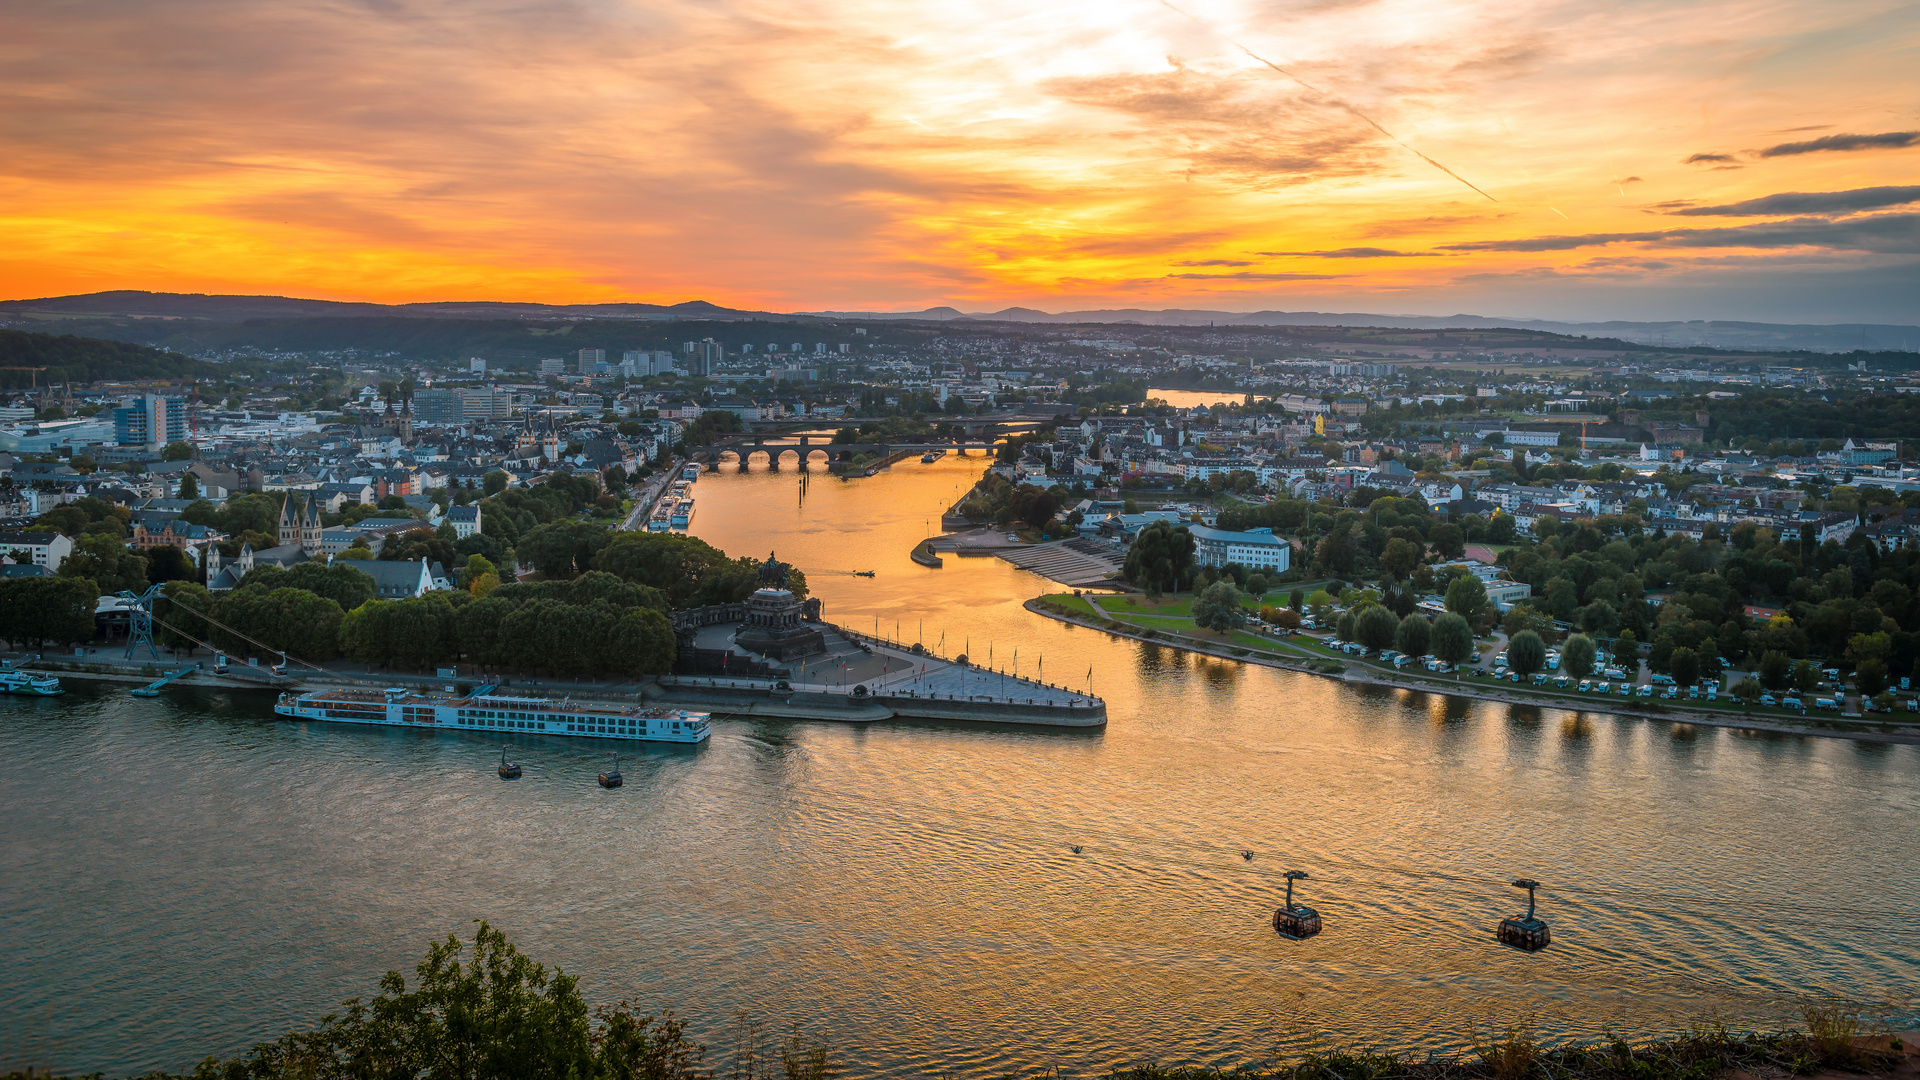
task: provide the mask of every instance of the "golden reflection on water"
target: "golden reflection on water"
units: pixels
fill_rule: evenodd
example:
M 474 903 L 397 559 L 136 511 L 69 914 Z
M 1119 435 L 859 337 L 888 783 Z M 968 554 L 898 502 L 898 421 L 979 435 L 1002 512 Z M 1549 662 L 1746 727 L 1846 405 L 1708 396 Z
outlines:
M 735 554 L 777 553 L 805 569 L 830 618 L 861 628 L 877 618 L 971 650 L 1107 697 L 1111 723 L 1094 731 L 720 719 L 707 747 L 635 747 L 621 792 L 596 787 L 597 753 L 530 735 L 511 742 L 526 779 L 503 785 L 490 772 L 500 740 L 280 722 L 246 695 L 185 693 L 142 702 L 102 691 L 50 705 L 0 698 L 0 804 L 8 808 L 10 862 L 0 904 L 18 977 L 0 988 L 0 1013 L 55 1016 L 70 1072 L 170 1069 L 305 1024 L 475 916 L 501 924 L 538 958 L 579 974 L 590 998 L 677 1006 L 704 1042 L 721 1046 L 732 1012 L 828 1024 L 857 1075 L 989 1077 L 1056 1064 L 1074 1076 L 1141 1059 L 1232 1067 L 1314 1038 L 1333 1045 L 1459 1050 L 1480 1026 L 1536 1013 L 1546 1038 L 1674 1032 L 1707 1009 L 1770 1027 L 1804 994 L 1883 998 L 1913 984 L 1920 900 L 1901 872 L 1920 863 L 1920 757 L 1914 749 L 1701 729 L 1688 738 L 1649 722 L 1374 687 L 1202 657 L 1067 626 L 1024 611 L 1021 601 L 1051 587 L 997 559 L 949 559 L 939 571 L 915 566 L 906 553 L 982 465 L 974 456 L 847 483 L 815 473 L 802 506 L 795 472 L 736 471 L 699 480 L 693 530 Z M 1494 945 L 1491 925 L 1516 908 L 1512 877 L 1538 877 L 1554 947 L 1530 956 Z M 1277 939 L 1267 920 L 1297 866 L 1328 929 L 1307 943 Z M 1783 918 L 1771 897 L 1786 880 L 1800 903 L 1847 914 L 1831 923 Z

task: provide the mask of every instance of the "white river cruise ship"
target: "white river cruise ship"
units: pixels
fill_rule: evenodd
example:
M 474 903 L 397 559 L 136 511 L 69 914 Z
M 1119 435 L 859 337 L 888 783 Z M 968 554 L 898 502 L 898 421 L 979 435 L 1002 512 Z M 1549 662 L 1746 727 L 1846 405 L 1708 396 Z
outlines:
M 486 693 L 465 697 L 423 694 L 399 688 L 383 690 L 332 690 L 301 694 L 283 693 L 275 707 L 276 714 L 297 718 L 372 725 L 518 732 L 584 738 L 694 743 L 705 741 L 710 735 L 709 714 L 675 709 L 654 709 Z

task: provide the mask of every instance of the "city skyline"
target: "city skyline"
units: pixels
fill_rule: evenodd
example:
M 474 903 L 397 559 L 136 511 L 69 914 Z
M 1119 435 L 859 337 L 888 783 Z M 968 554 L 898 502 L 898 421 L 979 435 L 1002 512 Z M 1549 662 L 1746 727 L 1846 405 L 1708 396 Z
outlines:
M 1577 319 L 1725 318 L 1792 322 L 1913 321 L 1920 288 L 1920 127 L 1911 62 L 1917 14 L 1897 4 L 1504 5 L 1444 6 L 1424 0 L 1286 5 L 1154 2 L 1013 6 L 689 4 L 273 6 L 206 0 L 159 9 L 102 0 L 18 15 L 0 72 L 8 253 L 0 256 L 0 297 L 25 298 L 123 288 L 364 300 L 707 301 L 748 309 L 1265 308 Z

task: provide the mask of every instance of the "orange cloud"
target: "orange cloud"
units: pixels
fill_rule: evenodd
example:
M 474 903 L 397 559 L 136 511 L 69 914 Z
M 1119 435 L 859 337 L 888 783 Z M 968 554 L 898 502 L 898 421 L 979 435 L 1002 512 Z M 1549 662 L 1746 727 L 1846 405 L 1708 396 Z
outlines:
M 776 308 L 1183 304 L 1265 307 L 1394 299 L 1397 310 L 1452 311 L 1498 299 L 1497 312 L 1632 316 L 1542 285 L 1595 273 L 1564 237 L 1615 237 L 1608 250 L 1661 256 L 1605 269 L 1666 293 L 1688 231 L 1647 231 L 1646 205 L 1728 205 L 1910 182 L 1917 75 L 1900 59 L 1916 32 L 1891 6 L 1721 0 L 1657 10 L 1555 0 L 1470 4 L 1401 0 L 1282 6 L 1251 0 L 1182 4 L 1190 19 L 1153 0 L 973 3 L 566 0 L 293 0 L 267 5 L 232 0 L 81 0 L 14 11 L 0 53 L 0 296 L 21 297 L 110 288 L 258 292 L 365 299 L 687 300 Z M 1774 284 L 1845 273 L 1861 298 L 1906 280 L 1907 252 L 1812 222 L 1792 234 L 1831 262 L 1780 264 Z M 1769 269 L 1695 268 L 1725 283 L 1688 301 L 1736 307 Z M 1778 149 L 1735 172 L 1688 167 L 1716 146 Z M 1782 231 L 1698 232 L 1715 251 L 1749 240 L 1763 265 Z M 1491 206 L 1411 153 L 1443 161 L 1500 200 Z M 1775 145 L 1781 130 L 1860 132 L 1783 145 L 1841 152 L 1789 152 Z M 1242 45 L 1300 75 L 1309 89 L 1251 60 Z M 1377 119 L 1412 151 L 1359 120 L 1352 110 Z M 1638 180 L 1631 203 L 1614 176 Z

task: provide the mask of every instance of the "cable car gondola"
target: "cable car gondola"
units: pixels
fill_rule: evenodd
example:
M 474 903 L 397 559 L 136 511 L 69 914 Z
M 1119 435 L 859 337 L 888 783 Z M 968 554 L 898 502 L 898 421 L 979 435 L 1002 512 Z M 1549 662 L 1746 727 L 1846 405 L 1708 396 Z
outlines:
M 1285 936 L 1298 940 L 1318 934 L 1322 928 L 1320 915 L 1313 908 L 1293 903 L 1293 887 L 1295 881 L 1310 878 L 1306 872 L 1289 869 L 1284 875 L 1288 882 L 1285 904 L 1274 912 L 1272 923 L 1275 931 Z
M 1529 896 L 1529 907 L 1527 913 L 1504 919 L 1499 925 L 1497 937 L 1500 942 L 1524 951 L 1533 952 L 1544 948 L 1552 941 L 1547 923 L 1535 916 L 1535 890 L 1540 886 L 1536 880 L 1523 878 L 1512 881 L 1513 887 L 1526 889 Z

